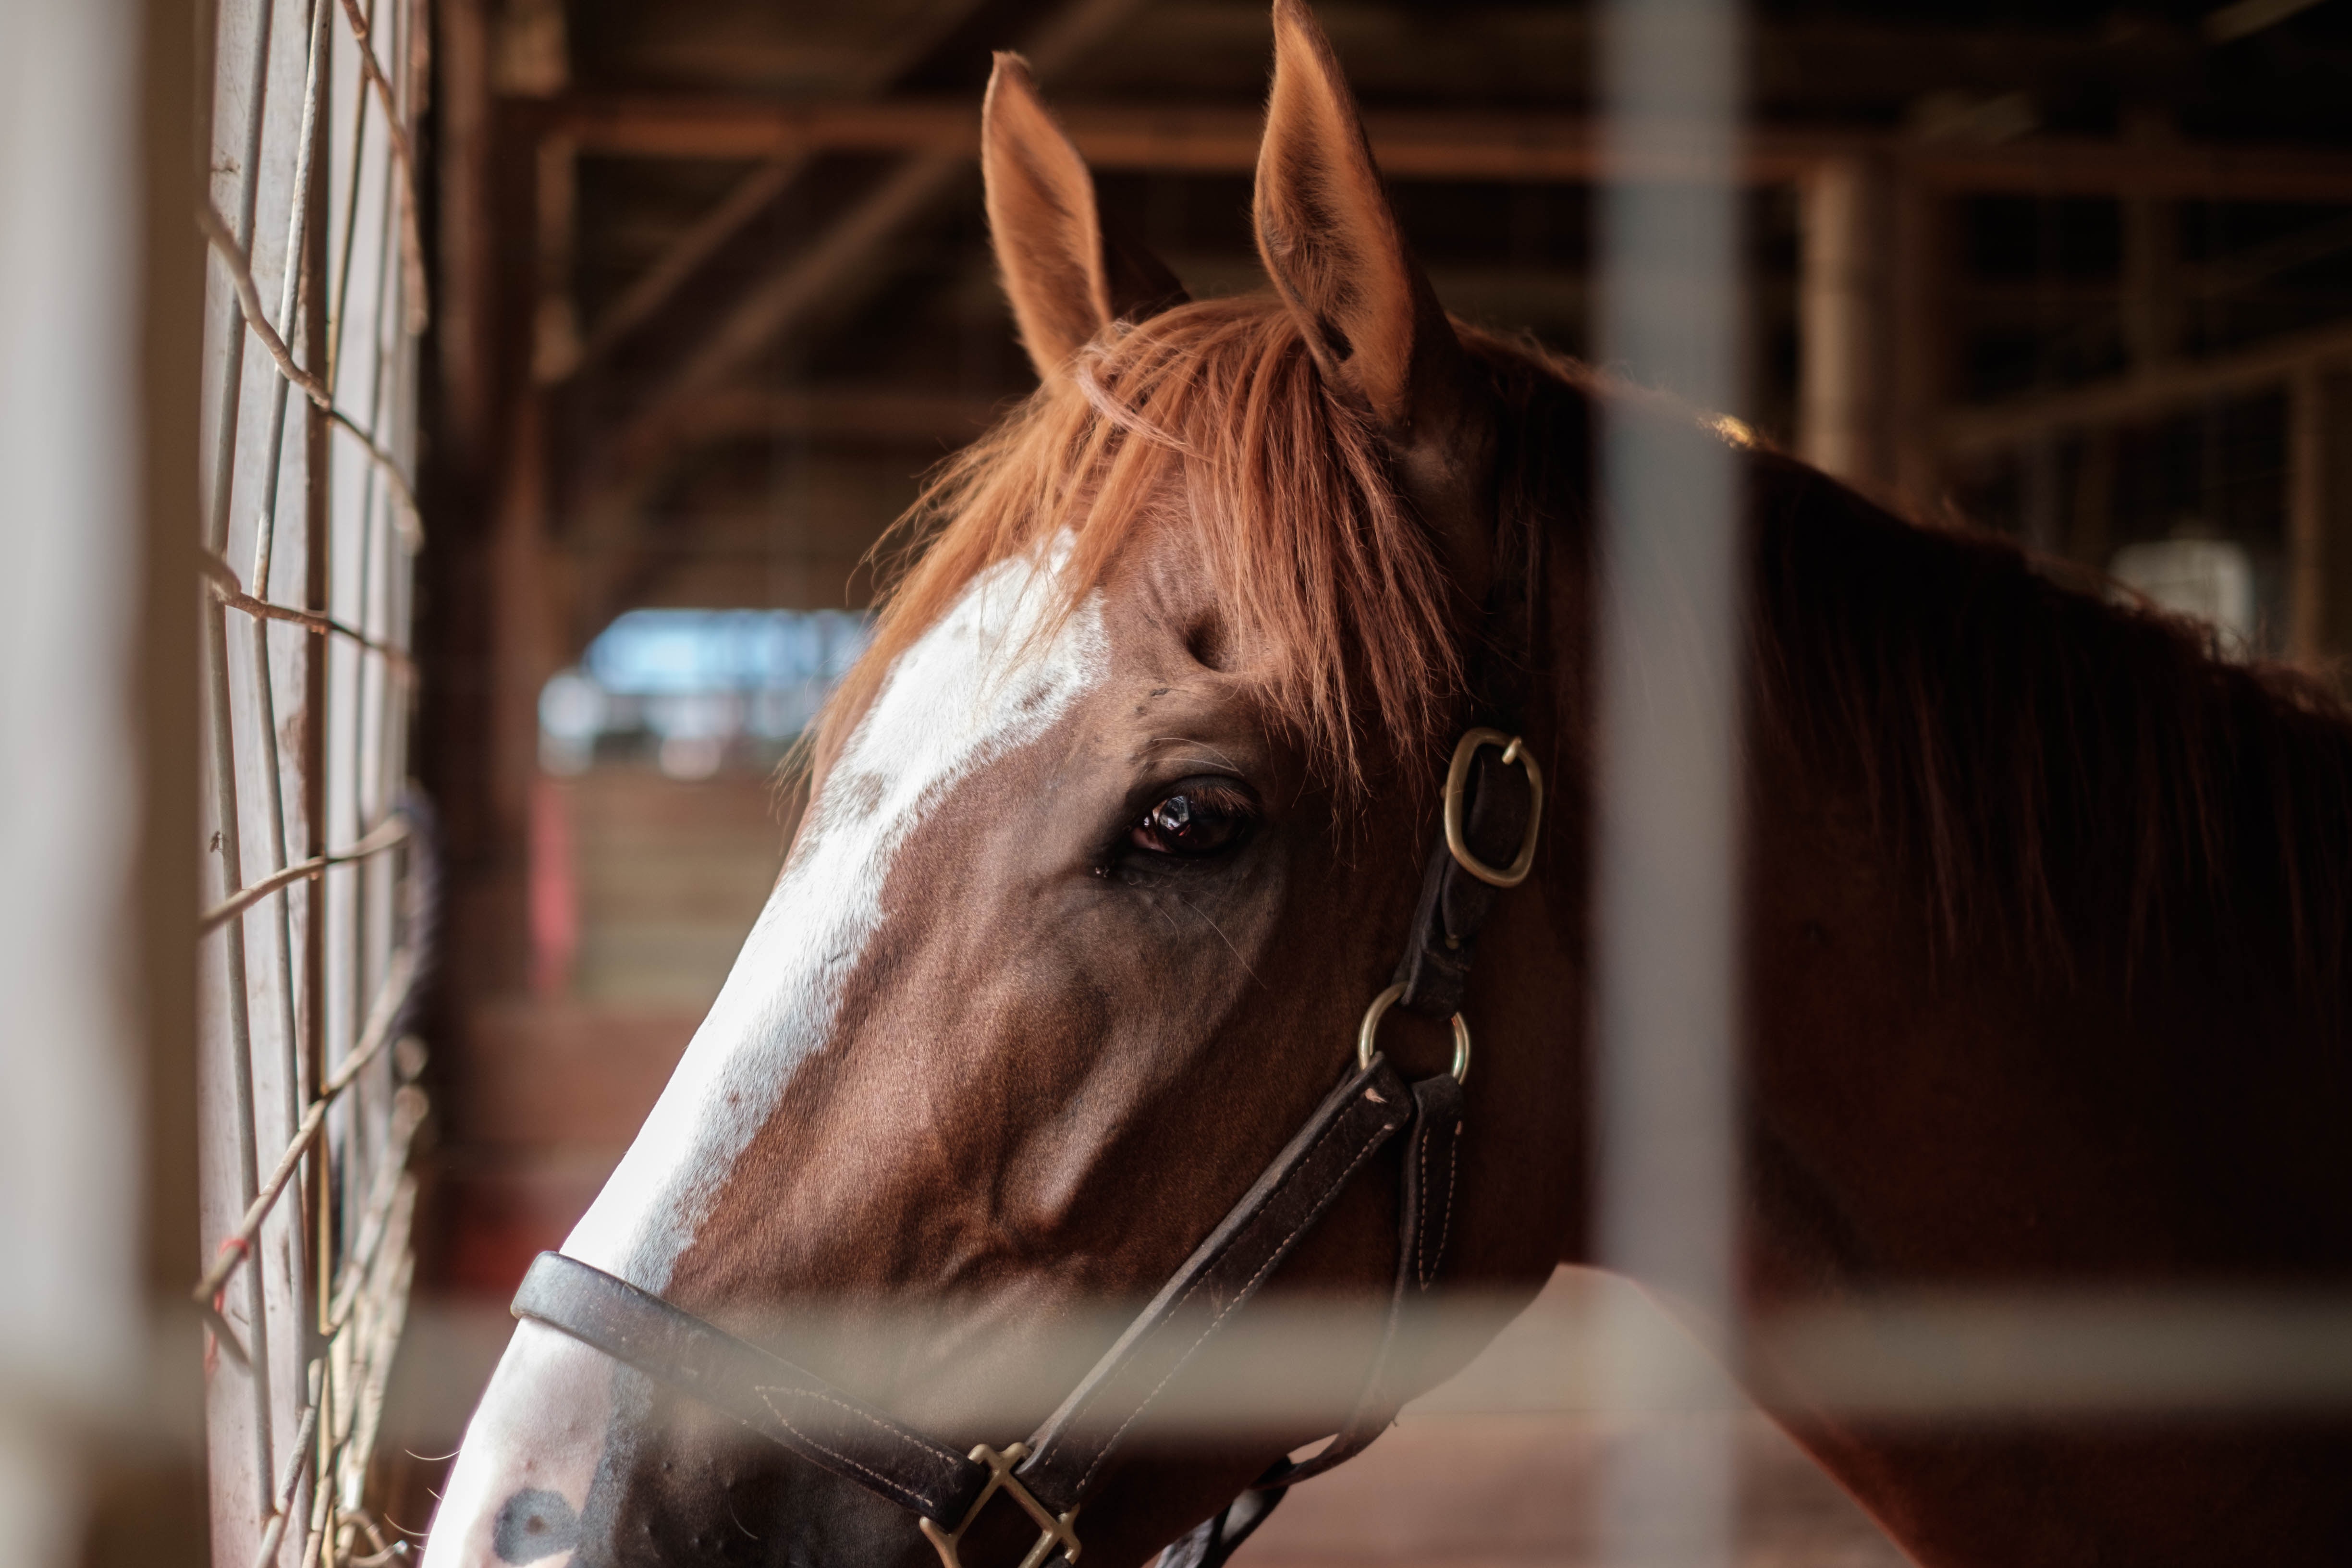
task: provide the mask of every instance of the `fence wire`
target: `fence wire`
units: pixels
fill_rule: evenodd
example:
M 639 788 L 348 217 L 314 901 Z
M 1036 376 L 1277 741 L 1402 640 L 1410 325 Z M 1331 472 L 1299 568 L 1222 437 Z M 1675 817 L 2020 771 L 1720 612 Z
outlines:
M 199 551 L 206 776 L 200 1105 L 203 1226 L 210 1264 L 193 1292 L 207 1321 L 207 1413 L 214 1561 L 221 1568 L 383 1563 L 407 1550 L 367 1509 L 369 1462 L 411 1275 L 409 1143 L 423 1114 L 421 1044 L 401 1033 L 425 933 L 421 849 L 404 782 L 414 667 L 408 649 L 413 555 L 423 541 L 412 487 L 416 342 L 425 310 L 412 146 L 427 77 L 425 0 L 217 0 L 212 22 L 208 191 L 194 219 L 208 243 L 204 533 Z

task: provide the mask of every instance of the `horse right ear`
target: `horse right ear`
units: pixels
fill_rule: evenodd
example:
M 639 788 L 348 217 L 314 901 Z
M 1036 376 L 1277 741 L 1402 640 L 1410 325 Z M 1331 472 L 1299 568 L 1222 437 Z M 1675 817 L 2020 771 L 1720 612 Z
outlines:
M 1062 374 L 1079 349 L 1114 321 L 1140 320 L 1187 300 L 1185 289 L 1169 268 L 1148 252 L 1106 236 L 1099 219 L 1092 177 L 1077 151 L 1044 105 L 1024 61 L 1017 54 L 999 52 L 983 106 L 982 153 L 986 205 L 995 253 L 1023 341 L 1041 379 Z
M 1330 45 L 1302 0 L 1274 0 L 1275 68 L 1256 175 L 1254 212 L 1260 256 L 1333 393 L 1366 412 L 1389 444 L 1402 488 L 1448 546 L 1463 584 L 1475 595 L 1484 593 L 1493 531 L 1490 484 L 1496 434 L 1490 395 L 1480 390 L 1466 353 L 1408 247 L 1380 177 L 1359 113 Z

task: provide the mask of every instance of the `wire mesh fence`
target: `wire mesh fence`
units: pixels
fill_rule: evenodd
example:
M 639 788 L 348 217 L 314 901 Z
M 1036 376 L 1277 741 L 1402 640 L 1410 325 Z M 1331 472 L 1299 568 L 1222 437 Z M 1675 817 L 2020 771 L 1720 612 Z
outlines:
M 202 537 L 205 907 L 200 917 L 202 1215 L 209 1265 L 194 1293 L 207 1320 L 208 1440 L 215 1562 L 223 1564 L 380 1563 L 402 1552 L 365 1509 L 368 1467 L 391 1357 L 402 1328 L 410 1269 L 408 1145 L 422 1115 L 421 1045 L 402 1032 L 425 931 L 422 840 L 406 788 L 411 560 L 422 539 L 411 484 L 417 337 L 426 311 L 411 137 L 429 75 L 422 0 L 220 0 L 212 16 L 208 189 L 195 218 L 208 243 Z

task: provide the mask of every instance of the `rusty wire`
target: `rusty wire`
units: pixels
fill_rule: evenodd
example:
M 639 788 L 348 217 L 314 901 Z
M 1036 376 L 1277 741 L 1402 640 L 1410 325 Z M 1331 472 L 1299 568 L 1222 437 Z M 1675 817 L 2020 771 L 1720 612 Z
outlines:
M 364 449 L 394 490 L 404 522 L 404 536 L 413 550 L 422 544 L 422 529 L 413 489 L 399 462 L 356 421 L 335 405 L 331 392 L 323 380 L 299 363 L 285 341 L 269 321 L 252 273 L 250 258 L 215 207 L 208 201 L 198 204 L 196 223 L 232 281 L 246 325 L 274 362 L 281 375 Z
M 412 334 L 422 331 L 429 320 L 427 285 L 418 218 L 417 182 L 412 143 L 396 102 L 397 96 L 376 57 L 373 44 L 373 22 L 355 0 L 341 0 L 341 6 L 356 46 L 361 68 L 380 104 L 391 151 L 401 170 L 402 194 L 401 210 L 402 247 L 407 309 L 407 329 Z
M 331 851 L 286 867 L 242 889 L 203 911 L 198 920 L 198 935 L 207 934 L 281 889 L 319 877 L 330 867 L 360 863 L 407 842 L 411 829 L 405 817 L 394 816 L 341 851 Z
M 414 409 L 404 369 L 425 319 L 413 130 L 394 77 L 422 89 L 421 1 L 251 0 L 219 7 L 215 58 L 238 64 L 203 89 L 249 117 L 217 150 L 214 174 L 236 177 L 226 197 L 200 199 L 194 219 L 234 304 L 209 334 L 217 414 L 212 491 L 195 565 L 210 602 L 202 621 L 218 893 L 198 917 L 198 940 L 217 943 L 215 999 L 228 1092 L 212 1102 L 235 1114 L 209 1134 L 206 1182 L 239 1207 L 193 1293 L 217 1348 L 249 1386 L 215 1409 L 251 1429 L 251 1492 L 215 1493 L 215 1508 L 252 1499 L 236 1546 L 258 1568 L 329 1568 L 384 1542 L 358 1508 L 390 1355 L 404 1320 L 415 1187 L 406 1159 L 425 1103 L 411 1080 L 421 1053 L 397 1033 L 415 977 L 412 820 L 398 800 L 415 665 L 404 642 L 409 558 L 424 541 L 415 490 L 402 458 Z M 327 188 L 347 176 L 352 203 L 383 201 L 386 218 L 362 243 L 349 226 L 341 236 L 342 288 L 317 285 Z M 373 363 L 373 395 L 346 408 L 314 363 L 323 310 L 327 337 L 340 346 L 356 321 Z M 353 460 L 341 439 L 289 458 L 287 404 L 293 392 L 365 457 L 367 479 L 353 491 L 331 485 L 337 466 Z M 341 15 L 368 88 L 350 102 L 345 141 L 326 111 L 333 16 Z M 274 312 L 255 275 L 259 194 L 265 183 L 289 205 Z M 310 584 L 272 595 L 282 468 L 290 475 Z M 243 421 L 247 342 L 257 343 L 277 373 L 261 406 Z M 310 634 L 300 664 L 278 668 L 265 628 L 273 621 Z M 299 49 L 300 96 L 268 93 L 276 44 Z M 252 522 L 250 572 L 243 578 L 230 563 L 235 500 Z M 297 1329 L 302 1361 L 269 1342 L 273 1316 Z M 318 853 L 289 857 L 289 808 Z M 352 262 L 373 255 L 373 281 L 353 295 Z M 230 1321 L 227 1299 L 243 1274 L 244 1335 Z M 289 752 L 300 795 L 281 784 L 281 746 Z M 324 850 L 326 835 L 362 829 L 343 848 Z M 264 1173 L 262 1137 L 285 1138 Z M 363 158 L 372 124 L 389 146 Z M 299 924 L 294 889 L 312 888 Z M 352 578 L 322 562 L 354 562 Z M 274 1034 L 284 1056 L 258 1049 Z
M 379 991 L 361 1041 L 308 1107 L 294 1134 L 234 1231 L 224 1241 L 213 1262 L 190 1294 L 201 1309 L 213 1312 L 211 1303 L 240 1267 L 252 1259 L 254 1240 L 303 1158 L 324 1129 L 326 1111 L 391 1041 L 394 1026 L 407 999 L 414 975 L 414 955 L 404 949 L 395 953 L 391 973 Z M 222 1346 L 242 1363 L 249 1360 L 241 1344 L 232 1338 L 223 1338 Z M 227 1325 L 215 1321 L 213 1331 L 219 1336 Z
M 206 577 L 213 595 L 221 604 L 257 618 L 277 620 L 302 626 L 319 635 L 336 635 L 383 658 L 404 672 L 414 672 L 414 659 L 405 648 L 370 635 L 329 616 L 259 598 L 247 592 L 227 562 L 211 551 L 202 551 L 199 557 L 199 569 Z

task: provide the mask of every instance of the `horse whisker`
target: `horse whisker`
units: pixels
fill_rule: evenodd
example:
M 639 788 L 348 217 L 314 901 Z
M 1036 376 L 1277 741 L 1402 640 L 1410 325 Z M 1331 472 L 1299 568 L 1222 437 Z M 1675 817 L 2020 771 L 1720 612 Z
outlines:
M 1203 921 L 1221 940 L 1255 983 L 1265 988 L 1265 983 L 1238 948 L 1213 920 L 1179 893 L 1171 894 Z
M 1185 737 L 1169 736 L 1154 736 L 1149 743 L 1155 744 L 1172 742 L 1182 742 L 1199 748 L 1204 755 L 1201 758 L 1181 758 L 1172 760 L 1190 762 L 1207 760 L 1232 770 L 1237 773 L 1244 772 L 1239 764 L 1217 748 Z

